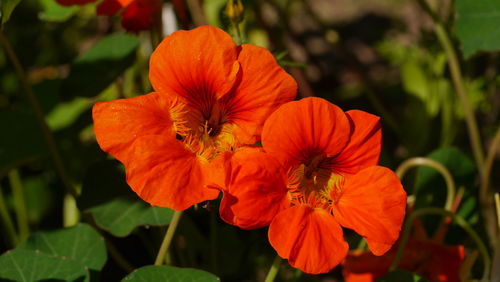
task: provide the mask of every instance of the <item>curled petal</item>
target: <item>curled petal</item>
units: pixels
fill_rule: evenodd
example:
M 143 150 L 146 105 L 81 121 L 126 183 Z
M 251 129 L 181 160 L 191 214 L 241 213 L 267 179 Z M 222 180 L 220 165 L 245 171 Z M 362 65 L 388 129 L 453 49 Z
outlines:
M 122 99 L 109 102 L 103 102 L 95 104 L 93 108 L 94 131 L 96 136 L 97 141 L 102 149 L 109 153 L 122 162 L 128 158 L 132 143 L 139 137 L 149 135 L 158 135 L 158 139 L 173 137 L 175 138 L 175 134 L 172 128 L 172 122 L 169 115 L 170 102 L 166 97 L 158 93 L 152 93 L 128 99 Z
M 280 67 L 271 53 L 267 50 L 257 46 L 245 44 L 241 46 L 241 50 L 238 56 L 238 60 L 241 66 L 240 69 L 241 79 L 234 91 L 223 97 L 223 102 L 228 111 L 227 115 L 230 122 L 235 123 L 238 127 L 238 131 L 234 134 L 239 135 L 241 142 L 247 144 L 253 144 L 259 140 L 264 122 L 269 115 L 281 105 L 294 99 L 297 91 L 297 85 L 294 79 Z
M 365 168 L 377 165 L 378 163 L 381 150 L 382 132 L 379 117 L 359 110 L 352 110 L 345 113 L 351 125 L 352 131 L 348 144 L 340 154 L 333 161 L 336 171 L 343 173 L 354 174 Z
M 344 241 L 341 227 L 335 220 L 333 216 L 325 211 L 320 209 L 314 209 L 308 206 L 303 205 L 299 205 L 281 211 L 274 219 L 271 224 L 269 231 L 269 239 L 271 244 L 282 258 L 288 259 L 289 264 L 307 273 L 316 274 L 328 272 L 340 263 L 348 253 L 348 244 Z
M 133 144 L 129 152 L 130 156 L 124 164 L 126 169 L 127 182 L 138 195 L 144 200 L 152 205 L 166 207 L 176 210 L 184 210 L 195 204 L 203 201 L 215 199 L 219 193 L 216 189 L 210 189 L 205 187 L 205 176 L 203 172 L 207 164 L 203 163 L 196 155 L 186 149 L 183 144 L 173 137 L 169 138 L 163 138 L 157 135 L 148 135 L 137 139 Z
M 174 93 L 183 98 L 196 108 L 206 108 L 207 112 L 211 110 L 208 106 L 231 90 L 236 80 L 240 65 L 237 61 L 237 48 L 231 37 L 219 28 L 208 26 L 203 26 L 189 31 L 177 31 L 163 40 L 151 55 L 149 76 L 154 89 L 159 92 Z
M 335 219 L 343 226 L 354 230 L 361 235 L 366 238 L 370 250 L 376 255 L 381 255 L 388 251 L 397 239 L 400 232 L 405 213 L 406 203 L 406 194 L 397 176 L 390 170 L 386 168 L 378 166 L 373 166 L 362 170 L 358 173 L 352 176 L 347 177 L 341 191 L 337 194 L 336 188 L 332 190 L 332 197 L 334 200 L 334 204 L 333 208 Z
M 279 162 L 257 147 L 248 147 L 237 150 L 234 154 L 226 153 L 226 158 L 224 165 L 224 177 L 219 179 L 219 185 L 217 185 L 224 193 L 220 207 L 220 214 L 222 219 L 228 223 L 244 229 L 253 229 L 268 226 L 276 214 L 282 209 L 284 204 L 287 203 L 286 192 L 286 175 Z
M 351 130 L 349 122 L 344 112 L 338 107 L 321 98 L 306 98 L 298 101 L 290 102 L 281 106 L 266 120 L 262 135 L 262 142 L 265 150 L 274 154 L 286 165 L 296 165 L 302 163 L 307 163 L 311 157 L 318 155 L 324 155 L 327 157 L 333 157 L 337 155 L 344 149 L 348 142 Z

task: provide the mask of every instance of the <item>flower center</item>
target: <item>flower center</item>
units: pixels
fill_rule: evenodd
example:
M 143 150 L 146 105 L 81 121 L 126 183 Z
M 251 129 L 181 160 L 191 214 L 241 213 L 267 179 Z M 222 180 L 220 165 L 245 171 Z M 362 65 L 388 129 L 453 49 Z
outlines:
M 342 175 L 334 173 L 331 168 L 331 159 L 321 155 L 316 155 L 309 161 L 300 165 L 299 167 L 289 173 L 289 183 L 288 187 L 291 200 L 293 204 L 307 204 L 316 207 L 328 208 L 334 200 L 331 195 L 332 190 L 336 191 L 340 188 L 343 177 Z
M 231 150 L 235 142 L 234 137 L 232 133 L 233 127 L 226 119 L 220 107 L 216 104 L 212 106 L 210 111 L 203 111 L 199 109 L 193 109 L 180 102 L 177 101 L 172 103 L 170 110 L 170 116 L 173 121 L 177 139 L 183 142 L 186 148 L 194 153 L 203 160 L 209 161 L 218 155 L 217 154 L 223 151 Z

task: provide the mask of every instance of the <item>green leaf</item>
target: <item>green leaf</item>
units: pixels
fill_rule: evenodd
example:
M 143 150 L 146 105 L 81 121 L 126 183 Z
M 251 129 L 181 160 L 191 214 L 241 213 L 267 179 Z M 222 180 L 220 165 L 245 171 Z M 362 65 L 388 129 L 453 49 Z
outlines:
M 53 256 L 40 252 L 36 251 L 19 249 L 15 249 L 0 256 L 0 278 L 16 281 L 36 281 L 52 279 L 67 281 L 89 281 L 89 274 L 85 266 L 75 261 L 66 258 Z
M 39 17 L 41 20 L 57 22 L 62 22 L 68 20 L 72 16 L 78 11 L 78 6 L 72 6 L 68 7 L 60 5 L 54 0 L 39 0 L 42 6 L 43 10 L 39 15 Z
M 457 12 L 456 29 L 458 37 L 462 45 L 464 56 L 468 57 L 475 52 L 480 50 L 489 51 L 500 49 L 500 29 L 498 28 L 500 25 L 500 1 L 496 0 L 457 0 L 455 4 L 456 14 Z
M 77 97 L 71 101 L 58 103 L 54 109 L 46 116 L 47 123 L 52 130 L 56 131 L 67 127 L 75 122 L 80 115 L 91 107 L 92 103 L 86 98 Z
M 40 129 L 34 116 L 28 113 L 4 110 L 0 112 L 0 132 L 2 132 L 2 136 L 0 139 L 0 175 L 12 167 L 41 156 L 47 154 L 47 147 Z
M 20 0 L 1 0 L 0 3 L 0 16 L 1 22 L 0 26 L 3 26 L 9 19 L 12 13 L 15 8 L 20 2 Z
M 135 57 L 135 51 L 139 45 L 139 41 L 135 36 L 127 34 L 113 34 L 102 39 L 98 42 L 88 51 L 77 58 L 74 62 L 71 68 L 70 75 L 63 82 L 61 90 L 62 96 L 71 97 L 77 96 L 90 97 L 95 97 L 109 86 L 122 73 L 133 64 Z
M 20 249 L 30 250 L 44 253 L 53 256 L 69 258 L 93 270 L 100 271 L 106 262 L 107 258 L 106 248 L 102 237 L 92 228 L 88 225 L 84 224 L 80 224 L 73 227 L 52 231 L 42 232 L 38 232 L 31 235 L 28 240 L 17 248 Z
M 124 278 L 122 281 L 131 281 L 136 282 L 145 281 L 143 282 L 152 281 L 179 282 L 212 282 L 220 281 L 220 279 L 214 275 L 210 273 L 201 270 L 188 268 L 181 268 L 169 266 L 147 266 L 138 269 Z
M 424 282 L 428 281 L 427 279 L 422 276 L 418 274 L 403 270 L 396 270 L 391 272 L 390 272 L 377 280 L 377 282 L 399 282 L 403 281 L 408 282 Z
M 78 202 L 79 207 L 85 211 L 91 213 L 98 226 L 108 231 L 112 234 L 119 237 L 126 236 L 132 232 L 137 227 L 143 225 L 168 225 L 174 212 L 170 209 L 159 207 L 153 207 L 138 198 L 125 181 L 125 176 L 121 167 L 116 161 L 104 161 L 93 166 L 89 169 L 84 179 L 82 189 L 82 194 Z

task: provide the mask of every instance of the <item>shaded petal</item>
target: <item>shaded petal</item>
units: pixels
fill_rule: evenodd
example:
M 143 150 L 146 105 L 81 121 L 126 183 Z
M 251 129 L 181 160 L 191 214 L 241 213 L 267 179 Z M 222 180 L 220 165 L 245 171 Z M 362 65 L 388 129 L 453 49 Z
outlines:
M 120 10 L 126 7 L 131 4 L 134 0 L 104 0 L 104 1 L 100 3 L 97 7 L 97 11 L 96 9 L 98 15 L 113 15 L 117 14 Z
M 388 251 L 399 235 L 404 217 L 406 205 L 406 194 L 396 174 L 389 169 L 378 166 L 373 166 L 362 170 L 355 175 L 346 177 L 340 194 L 336 194 L 336 189 L 332 189 L 332 197 L 334 201 L 333 207 L 335 219 L 343 226 L 354 230 L 361 235 L 366 238 L 370 250 L 376 255 L 381 255 Z
M 243 144 L 253 144 L 259 140 L 264 122 L 267 117 L 281 105 L 295 99 L 297 91 L 297 85 L 294 79 L 281 68 L 277 63 L 273 55 L 266 49 L 257 46 L 245 44 L 241 46 L 241 50 L 238 57 L 240 64 L 241 81 L 234 91 L 223 97 L 223 103 L 227 109 L 227 113 L 229 121 L 237 125 L 238 129 L 235 133 Z
M 159 22 L 161 16 L 160 11 L 162 2 L 159 0 L 137 0 L 133 2 L 123 11 L 121 23 L 124 28 L 129 31 L 137 32 L 150 29 L 154 24 Z
M 197 108 L 204 108 L 210 111 L 210 106 L 219 98 L 231 90 L 237 77 L 239 66 L 237 59 L 237 49 L 231 37 L 219 28 L 208 26 L 203 26 L 189 31 L 178 31 L 167 37 L 161 42 L 151 56 L 149 77 L 154 89 L 159 92 L 174 93 L 182 97 Z
M 306 162 L 316 155 L 324 155 L 331 158 L 341 152 L 348 142 L 351 130 L 349 122 L 344 112 L 338 107 L 321 98 L 311 97 L 288 103 L 283 105 L 279 108 L 266 120 L 262 135 L 262 142 L 265 150 L 274 154 L 279 158 L 282 163 L 288 166 Z
M 161 138 L 175 137 L 169 113 L 170 102 L 165 96 L 158 93 L 151 93 L 149 94 L 127 99 L 122 99 L 109 102 L 101 102 L 94 105 L 93 110 L 94 130 L 97 141 L 101 148 L 122 162 L 128 158 L 131 145 L 133 141 L 142 136 L 151 135 L 157 135 Z
M 291 265 L 307 273 L 315 274 L 328 272 L 340 263 L 344 258 L 348 251 L 348 244 L 344 241 L 341 227 L 335 220 L 333 216 L 325 211 L 320 209 L 313 209 L 309 206 L 301 205 L 292 207 L 282 211 L 275 217 L 270 226 L 269 233 L 269 239 L 271 244 L 282 258 L 288 259 Z
M 224 178 L 219 178 L 219 185 L 217 185 L 224 193 L 220 207 L 220 214 L 222 219 L 228 223 L 244 229 L 253 229 L 268 226 L 276 214 L 283 208 L 284 204 L 289 204 L 287 199 L 286 178 L 286 174 L 278 161 L 258 147 L 242 148 L 233 153 L 226 153 L 224 157 L 224 170 L 225 174 Z
M 175 139 L 175 137 L 166 138 L 156 135 L 148 135 L 137 139 L 133 144 L 129 152 L 130 156 L 124 164 L 126 168 L 127 182 L 140 197 L 152 205 L 166 207 L 176 210 L 184 210 L 195 204 L 203 201 L 215 199 L 218 195 L 219 191 L 205 187 L 205 177 L 203 172 L 207 165 L 201 161 L 195 154 L 187 150 L 181 142 Z
M 381 126 L 379 117 L 359 110 L 352 110 L 345 113 L 351 125 L 352 131 L 348 144 L 344 149 L 333 161 L 336 171 L 343 173 L 354 174 L 365 168 L 377 165 L 378 163 L 381 150 L 382 136 Z

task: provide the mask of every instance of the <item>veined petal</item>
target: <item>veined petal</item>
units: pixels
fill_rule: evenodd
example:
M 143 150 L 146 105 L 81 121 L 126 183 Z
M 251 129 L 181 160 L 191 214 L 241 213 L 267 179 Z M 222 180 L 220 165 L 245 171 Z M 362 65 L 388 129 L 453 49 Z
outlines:
M 287 259 L 291 265 L 307 273 L 316 274 L 328 272 L 340 263 L 348 253 L 348 244 L 344 241 L 341 227 L 335 220 L 332 215 L 323 210 L 313 208 L 303 205 L 299 205 L 283 210 L 275 217 L 270 226 L 269 233 L 269 240 L 271 244 L 281 257 Z
M 182 97 L 197 108 L 205 108 L 210 111 L 210 106 L 219 98 L 231 90 L 236 80 L 239 69 L 239 64 L 237 60 L 237 48 L 231 37 L 219 28 L 208 26 L 204 26 L 188 31 L 178 31 L 167 37 L 161 42 L 151 56 L 149 77 L 154 89 L 159 92 L 174 93 Z
M 344 112 L 338 107 L 321 98 L 312 97 L 290 102 L 281 106 L 266 120 L 262 135 L 262 142 L 266 151 L 274 154 L 279 158 L 282 163 L 289 165 L 296 165 L 300 163 L 306 163 L 312 157 L 319 155 L 324 155 L 327 157 L 333 157 L 342 151 L 348 142 L 351 130 L 349 122 Z
M 345 178 L 345 182 L 339 193 L 332 189 L 332 199 L 334 199 L 333 211 L 336 220 L 343 226 L 354 230 L 361 235 L 366 238 L 370 250 L 376 255 L 381 255 L 388 251 L 399 235 L 404 217 L 406 205 L 406 194 L 397 176 L 390 170 L 386 168 L 378 166 L 373 166 L 362 170 L 356 174 Z
M 377 165 L 378 163 L 381 150 L 382 136 L 382 132 L 379 117 L 359 110 L 352 110 L 345 113 L 351 125 L 352 131 L 348 144 L 340 154 L 336 157 L 335 157 L 333 162 L 336 170 L 342 173 L 355 174 L 364 168 Z
M 195 204 L 203 201 L 215 199 L 218 195 L 219 191 L 205 187 L 205 177 L 203 172 L 205 164 L 191 152 L 187 150 L 181 142 L 172 137 L 168 138 L 158 135 L 149 135 L 138 138 L 133 144 L 129 152 L 130 156 L 125 163 L 127 182 L 138 195 L 144 200 L 152 205 L 166 207 L 176 210 L 184 210 Z
M 258 147 L 247 147 L 238 150 L 233 153 L 226 153 L 224 166 L 225 176 L 217 186 L 224 192 L 220 207 L 220 214 L 222 219 L 228 223 L 244 229 L 253 229 L 268 226 L 274 217 L 283 207 L 287 203 L 286 174 L 278 161 Z
M 259 140 L 264 122 L 269 115 L 281 105 L 295 99 L 297 91 L 297 85 L 294 79 L 279 66 L 271 53 L 267 50 L 257 46 L 245 44 L 241 46 L 241 50 L 238 56 L 238 60 L 240 64 L 241 81 L 233 91 L 223 97 L 223 103 L 227 109 L 230 122 L 236 124 L 238 128 L 235 133 L 243 144 L 253 144 Z
M 131 4 L 134 0 L 103 0 L 97 7 L 97 14 L 100 15 L 113 15 L 117 14 L 120 10 L 126 7 Z
M 129 151 L 133 142 L 139 137 L 149 135 L 157 135 L 161 138 L 175 137 L 175 133 L 172 128 L 172 122 L 170 118 L 169 111 L 170 102 L 165 96 L 154 92 L 149 94 L 127 99 L 122 99 L 109 102 L 101 102 L 94 105 L 93 109 L 94 131 L 96 135 L 97 142 L 104 151 L 109 153 L 119 160 L 123 162 L 129 157 Z

